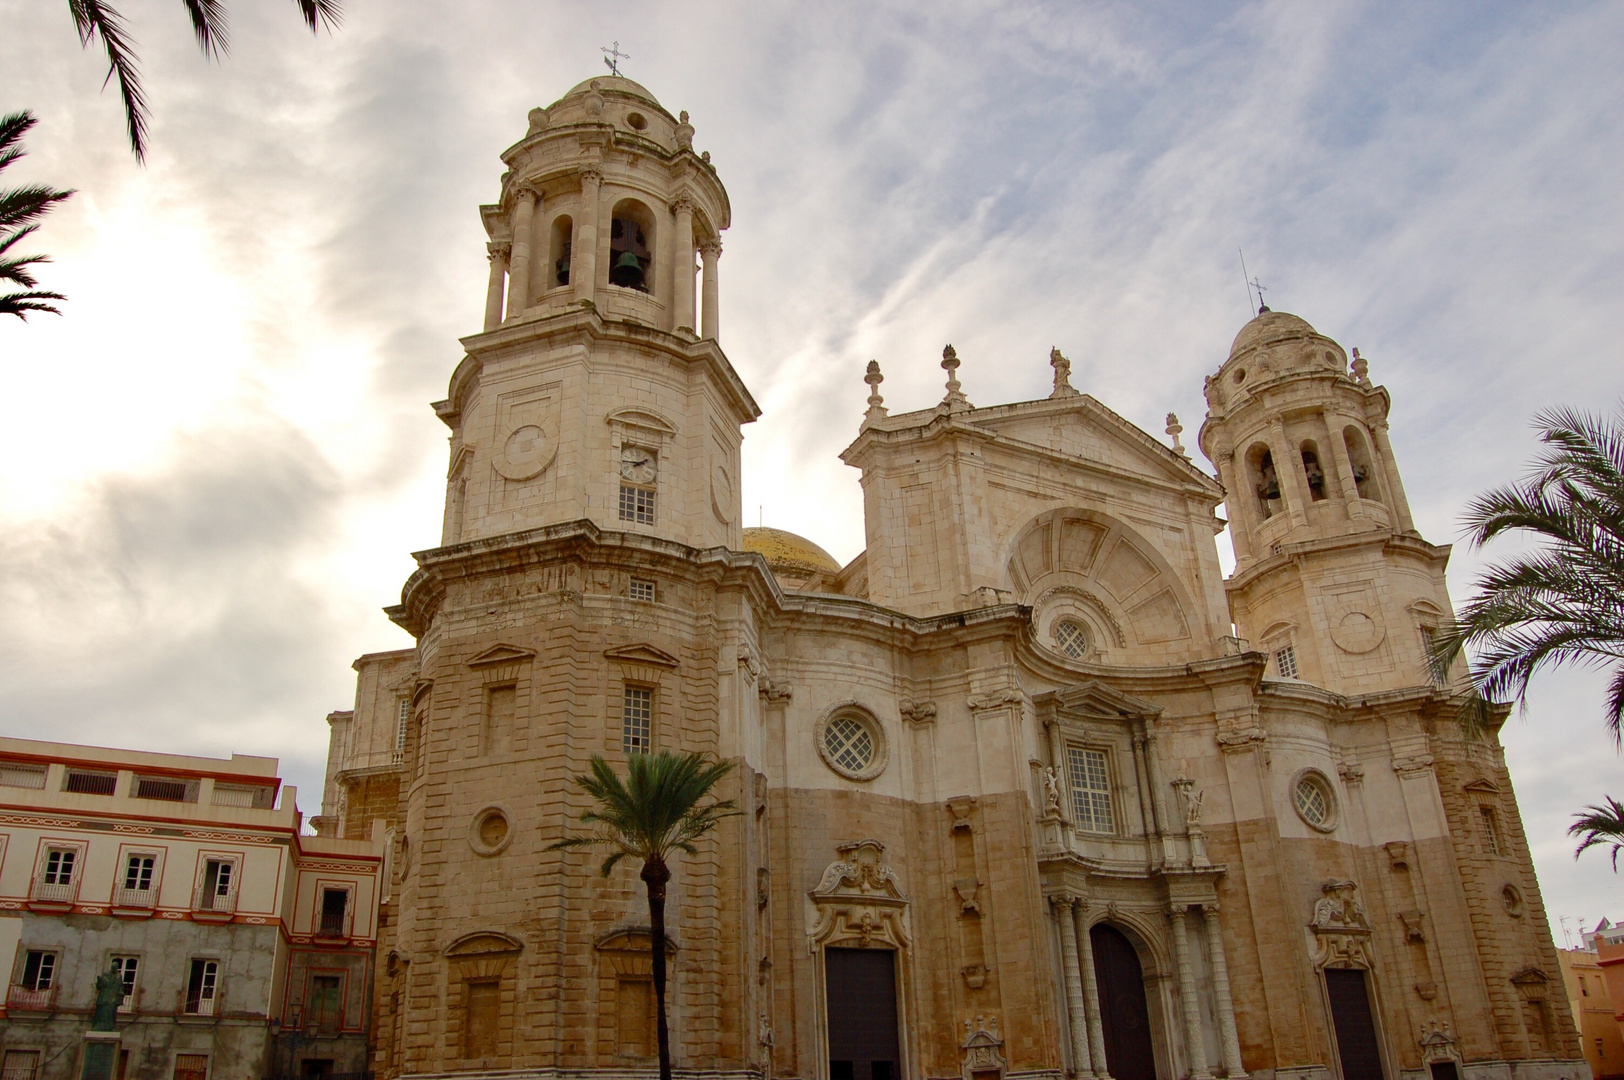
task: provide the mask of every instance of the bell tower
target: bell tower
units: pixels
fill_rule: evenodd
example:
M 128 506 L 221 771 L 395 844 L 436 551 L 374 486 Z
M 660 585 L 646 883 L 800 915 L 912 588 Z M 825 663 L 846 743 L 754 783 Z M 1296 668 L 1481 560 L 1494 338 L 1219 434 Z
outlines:
M 443 543 L 450 545 L 586 518 L 605 530 L 647 534 L 697 547 L 740 547 L 740 428 L 760 412 L 718 344 L 720 232 L 730 225 L 729 200 L 707 154 L 695 154 L 687 112 L 673 118 L 644 87 L 624 77 L 601 77 L 581 83 L 551 106 L 531 110 L 526 136 L 505 152 L 501 200 L 481 208 L 491 262 L 483 332 L 462 340 L 466 353 L 436 411 L 452 431 Z
M 1367 362 L 1355 351 L 1351 369 L 1342 347 L 1297 316 L 1265 308 L 1240 331 L 1221 369 L 1205 381 L 1209 410 L 1198 439 L 1203 452 L 1218 467 L 1237 565 L 1225 588 L 1238 635 L 1271 656 L 1269 677 L 1302 680 L 1337 692 L 1394 689 L 1444 683 L 1425 659 L 1427 639 L 1452 615 L 1443 575 L 1450 548 L 1429 544 L 1416 533 L 1386 429 L 1391 396 L 1368 379 Z

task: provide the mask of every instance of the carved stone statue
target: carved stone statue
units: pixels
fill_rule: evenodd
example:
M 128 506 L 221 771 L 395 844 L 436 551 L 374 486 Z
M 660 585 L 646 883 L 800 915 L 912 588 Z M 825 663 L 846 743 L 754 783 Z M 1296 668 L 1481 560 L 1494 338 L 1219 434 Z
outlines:
M 95 982 L 95 995 L 91 1026 L 92 1031 L 117 1031 L 117 1012 L 125 996 L 125 985 L 117 968 L 110 967 L 107 971 L 99 975 Z
M 1185 813 L 1186 828 L 1192 828 L 1200 826 L 1205 791 L 1191 788 L 1184 791 Z
M 1045 813 L 1051 815 L 1061 815 L 1062 796 L 1058 771 L 1052 767 L 1045 767 L 1042 771 L 1042 779 L 1045 801 Z

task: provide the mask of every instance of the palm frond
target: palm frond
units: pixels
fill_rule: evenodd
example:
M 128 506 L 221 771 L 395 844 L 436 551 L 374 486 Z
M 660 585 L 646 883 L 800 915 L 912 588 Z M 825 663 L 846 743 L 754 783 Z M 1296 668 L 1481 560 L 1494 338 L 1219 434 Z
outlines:
M 733 800 L 714 799 L 702 802 L 710 791 L 733 769 L 735 763 L 711 760 L 700 754 L 678 755 L 663 751 L 651 754 L 634 754 L 628 758 L 625 779 L 598 754 L 590 759 L 588 772 L 572 778 L 575 785 L 592 798 L 593 804 L 580 814 L 581 823 L 595 827 L 591 835 L 563 839 L 549 846 L 549 851 L 582 847 L 607 847 L 612 849 L 601 870 L 606 876 L 623 857 L 650 862 L 665 862 L 674 851 L 695 852 L 694 842 L 738 811 Z
M 0 294 L 0 315 L 15 315 L 26 322 L 27 312 L 41 312 L 61 314 L 58 308 L 46 301 L 67 299 L 62 294 L 44 291 L 28 291 L 9 294 Z
M 1610 845 L 1613 867 L 1616 872 L 1620 850 L 1624 848 L 1624 805 L 1611 796 L 1604 796 L 1605 804 L 1588 806 L 1584 812 L 1575 815 L 1575 820 L 1567 830 L 1570 836 L 1582 836 L 1581 841 L 1575 851 L 1575 858 L 1593 846 Z
M 133 42 L 127 34 L 122 16 L 114 9 L 100 0 L 68 0 L 82 44 L 87 47 L 95 37 L 100 37 L 109 62 L 109 70 L 103 86 L 116 77 L 126 116 L 127 132 L 132 149 L 138 161 L 144 162 L 148 132 L 147 101 L 141 82 Z
M 0 296 L 0 315 L 10 314 L 25 320 L 30 312 L 61 313 L 52 302 L 66 299 L 61 293 L 39 290 L 31 268 L 50 261 L 44 254 L 20 255 L 12 252 L 22 241 L 37 231 L 39 219 L 74 193 L 36 184 L 10 189 L 0 189 L 0 281 L 16 286 L 19 290 Z M 30 112 L 22 111 L 0 116 L 0 171 L 24 156 L 21 139 L 38 123 Z
M 192 25 L 199 47 L 207 57 L 217 57 L 229 52 L 229 37 L 225 7 L 222 0 L 182 0 Z
M 324 26 L 329 30 L 336 29 L 342 21 L 342 13 L 340 0 L 295 0 L 305 23 L 314 33 Z

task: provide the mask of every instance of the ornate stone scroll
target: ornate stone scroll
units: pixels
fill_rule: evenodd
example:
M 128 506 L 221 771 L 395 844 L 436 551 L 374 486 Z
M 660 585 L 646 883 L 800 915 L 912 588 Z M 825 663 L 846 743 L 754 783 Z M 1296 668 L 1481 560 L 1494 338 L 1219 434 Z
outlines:
M 1314 960 L 1315 968 L 1372 968 L 1370 947 L 1371 927 L 1366 913 L 1356 898 L 1357 884 L 1350 880 L 1333 880 L 1322 883 L 1322 898 L 1316 902 L 1309 928 L 1315 935 L 1316 954 Z
M 840 845 L 837 850 L 841 857 L 827 866 L 817 887 L 809 892 L 808 947 L 811 953 L 823 946 L 905 948 L 911 944 L 908 897 L 901 891 L 895 872 L 883 863 L 884 845 L 872 838 Z
M 965 1020 L 965 1040 L 961 1043 L 963 1080 L 974 1080 L 978 1077 L 985 1078 L 987 1073 L 995 1073 L 1001 1077 L 1008 1065 L 1002 1054 L 1003 1040 L 1000 1033 L 996 1016 L 988 1017 L 978 1015 L 974 1021 Z

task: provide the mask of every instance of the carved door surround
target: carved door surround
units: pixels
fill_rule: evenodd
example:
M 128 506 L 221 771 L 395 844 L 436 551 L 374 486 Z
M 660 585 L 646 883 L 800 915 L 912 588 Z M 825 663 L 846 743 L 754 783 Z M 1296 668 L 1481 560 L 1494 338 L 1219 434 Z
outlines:
M 826 948 L 881 949 L 895 952 L 897 1017 L 902 1076 L 913 1077 L 917 1058 L 912 1046 L 911 957 L 912 938 L 909 897 L 902 891 L 897 875 L 884 861 L 885 845 L 876 839 L 862 839 L 837 845 L 837 858 L 826 867 L 817 886 L 806 894 L 807 951 L 814 958 L 816 1016 L 813 1035 L 816 1075 L 829 1076 L 829 1023 L 827 1011 L 827 980 L 823 953 Z

